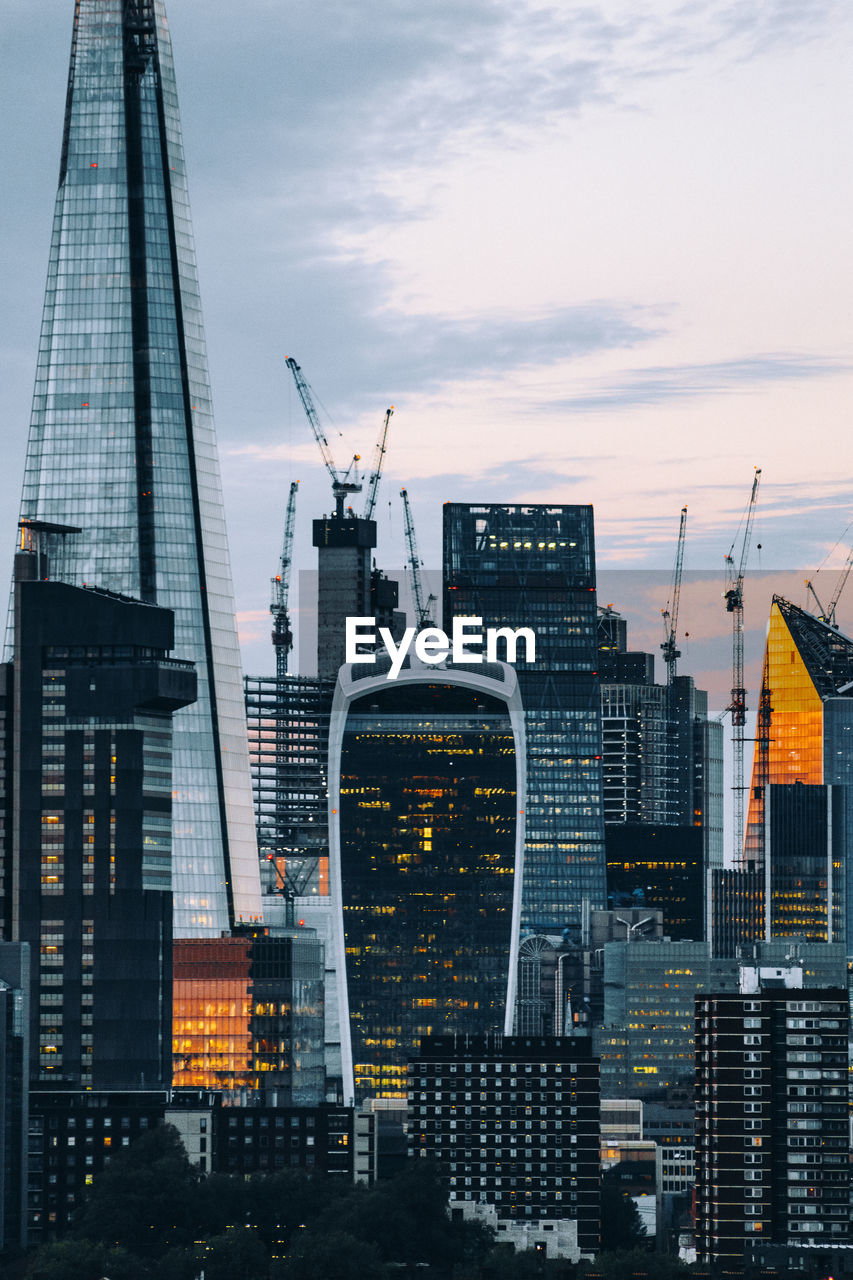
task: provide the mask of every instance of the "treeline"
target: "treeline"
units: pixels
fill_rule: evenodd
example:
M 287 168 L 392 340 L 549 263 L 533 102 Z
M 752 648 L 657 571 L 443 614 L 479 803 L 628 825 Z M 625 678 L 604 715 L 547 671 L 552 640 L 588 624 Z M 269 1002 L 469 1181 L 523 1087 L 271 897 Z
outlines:
M 444 1191 L 433 1169 L 420 1160 L 395 1180 L 368 1188 L 295 1170 L 245 1179 L 216 1173 L 203 1179 L 189 1162 L 175 1130 L 161 1126 L 118 1156 L 100 1175 L 66 1239 L 41 1246 L 13 1272 L 27 1280 L 195 1280 L 204 1272 L 204 1280 L 402 1280 L 415 1276 L 428 1280 L 582 1280 L 601 1275 L 601 1262 L 575 1265 L 535 1253 L 515 1254 L 511 1246 L 495 1243 L 494 1233 L 482 1224 L 451 1220 Z M 607 1254 L 606 1280 L 689 1280 L 689 1271 L 675 1261 L 644 1253 Z

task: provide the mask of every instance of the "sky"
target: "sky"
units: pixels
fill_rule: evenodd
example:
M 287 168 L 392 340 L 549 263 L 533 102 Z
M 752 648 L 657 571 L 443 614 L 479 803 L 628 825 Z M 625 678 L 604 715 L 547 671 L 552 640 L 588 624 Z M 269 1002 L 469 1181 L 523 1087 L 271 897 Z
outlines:
M 689 506 L 686 568 L 706 573 L 713 601 L 758 467 L 763 469 L 751 564 L 761 582 L 785 568 L 794 602 L 804 604 L 807 573 L 827 599 L 852 541 L 850 448 L 853 179 L 849 163 L 853 13 L 844 2 L 779 0 L 544 3 L 535 0 L 274 1 L 173 0 L 169 4 L 245 670 L 270 673 L 269 578 L 276 572 L 288 484 L 300 480 L 295 566 L 311 569 L 310 518 L 330 509 L 329 484 L 284 362 L 295 355 L 321 403 L 335 460 L 343 470 L 355 451 L 369 464 L 387 405 L 395 406 L 377 512 L 380 566 L 400 570 L 405 558 L 399 488 L 408 487 L 424 565 L 439 566 L 443 501 L 592 502 L 603 592 L 629 615 L 636 642 L 657 645 L 682 504 Z M 73 0 L 5 0 L 0 63 L 3 305 L 0 309 L 0 394 L 4 447 L 0 501 L 13 547 L 61 138 Z M 747 669 L 756 681 L 770 587 L 750 597 Z M 727 633 L 727 615 L 684 601 L 683 626 Z M 723 707 L 728 676 L 712 679 L 697 637 L 688 653 Z M 853 618 L 853 585 L 838 614 Z

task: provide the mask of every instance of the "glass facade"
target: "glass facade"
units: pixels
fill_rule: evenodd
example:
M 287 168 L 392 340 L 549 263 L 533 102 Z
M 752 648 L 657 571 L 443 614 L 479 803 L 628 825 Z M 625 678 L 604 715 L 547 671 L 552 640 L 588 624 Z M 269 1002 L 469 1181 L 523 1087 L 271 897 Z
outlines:
M 847 826 L 845 808 L 848 788 L 817 785 L 771 785 L 766 788 L 764 805 L 765 893 L 768 938 L 800 937 L 812 941 L 834 942 L 843 939 L 845 918 L 844 847 Z
M 257 918 L 261 908 L 239 655 L 171 48 L 161 0 L 79 0 L 75 12 L 65 126 L 21 509 L 22 518 L 80 527 L 81 534 L 65 539 L 53 575 L 75 585 L 92 584 L 166 606 L 175 612 L 175 655 L 193 661 L 198 675 L 198 701 L 174 717 L 174 876 L 175 930 L 180 935 L 219 935 L 233 918 Z
M 174 942 L 173 1087 L 214 1089 L 238 1095 L 235 1101 L 245 1100 L 244 1090 L 252 1091 L 263 1101 L 276 1104 L 314 1106 L 323 1102 L 325 1087 L 323 1040 L 323 947 L 312 929 L 275 937 L 262 933 L 216 939 L 185 939 Z
M 504 1029 L 511 982 L 517 907 L 516 878 L 521 858 L 516 729 L 498 681 L 470 677 L 461 685 L 424 669 L 422 676 L 390 684 L 381 678 L 354 682 L 353 693 L 366 686 L 362 695 L 339 700 L 339 776 L 332 776 L 332 902 L 340 901 L 355 1096 L 405 1097 L 407 1061 L 424 1035 L 453 1031 L 480 1033 Z
M 602 1096 L 612 1098 L 639 1096 L 674 1087 L 691 1087 L 694 1073 L 694 1000 L 697 992 L 738 990 L 738 969 L 735 960 L 712 960 L 707 942 L 672 942 L 662 941 L 609 942 L 604 949 L 604 1026 L 593 1031 L 593 1051 L 600 1055 Z
M 515 664 L 524 708 L 527 749 L 526 837 L 522 929 L 545 933 L 580 928 L 583 900 L 593 907 L 605 906 L 605 865 L 596 605 L 592 508 L 588 506 L 506 506 L 447 503 L 444 507 L 443 589 L 445 630 L 456 616 L 482 616 L 484 627 L 530 627 L 536 634 L 536 661 Z
M 800 784 L 850 787 L 853 774 L 853 642 L 831 626 L 779 596 L 773 596 L 763 668 L 744 855 L 745 865 L 764 871 L 766 833 L 772 833 L 764 812 L 768 785 Z M 846 901 L 845 913 L 838 922 L 848 940 L 853 939 L 853 806 L 836 797 L 831 856 L 838 874 L 833 911 L 837 913 L 842 896 Z M 833 926 L 833 936 L 840 942 L 843 936 Z M 837 843 L 842 828 L 844 839 Z

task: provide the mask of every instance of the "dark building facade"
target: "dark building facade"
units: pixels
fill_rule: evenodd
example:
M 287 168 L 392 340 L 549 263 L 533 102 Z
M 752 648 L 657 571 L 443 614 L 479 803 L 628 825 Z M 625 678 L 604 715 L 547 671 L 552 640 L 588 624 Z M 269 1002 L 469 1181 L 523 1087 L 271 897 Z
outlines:
M 0 1255 L 26 1248 L 27 1242 L 27 1218 L 26 1213 L 29 1104 L 30 998 L 30 947 L 25 943 L 0 942 Z
M 36 1094 L 30 1124 L 29 1222 L 31 1243 L 37 1244 L 66 1233 L 95 1180 L 116 1155 L 164 1122 L 176 1129 L 193 1164 L 204 1173 L 224 1173 L 243 1177 L 292 1169 L 351 1180 L 354 1174 L 354 1110 L 324 1105 L 313 1107 L 223 1105 L 222 1093 L 200 1090 L 112 1092 L 93 1090 Z
M 172 900 L 171 896 L 172 758 L 171 716 L 195 697 L 196 677 L 191 664 L 172 660 L 173 629 L 171 612 L 106 593 L 28 577 L 38 565 L 34 553 L 20 552 L 16 558 L 14 663 L 7 669 L 13 713 L 6 720 L 7 787 L 11 776 L 12 827 L 3 850 L 8 938 L 29 943 L 32 954 L 30 1024 L 32 1080 L 43 1087 L 124 1088 L 169 1084 L 170 1065 Z
M 517 684 L 512 668 L 499 664 L 467 669 L 411 665 L 393 683 L 367 665 L 342 669 L 333 707 L 330 737 L 331 888 L 338 954 L 337 973 L 343 1047 L 344 1097 L 405 1096 L 407 1061 L 421 1037 L 441 1028 L 504 1029 L 513 1006 L 523 841 L 524 727 Z
M 696 1231 L 699 1261 L 736 1268 L 743 1264 L 745 1251 L 756 1244 L 841 1244 L 850 1242 L 847 1059 L 849 1010 L 847 990 L 817 989 L 807 990 L 776 987 L 745 993 L 701 993 L 696 1000 Z
M 668 685 L 655 684 L 655 655 L 627 650 L 627 623 L 610 607 L 600 612 L 598 627 L 602 717 L 604 808 L 607 831 L 608 895 L 623 893 L 622 876 L 615 882 L 619 863 L 654 861 L 653 845 L 667 841 L 671 857 L 666 860 L 680 864 L 671 885 L 676 895 L 665 931 L 675 937 L 706 938 L 710 931 L 709 880 L 715 869 L 723 866 L 723 729 L 719 723 L 707 720 L 708 693 L 697 689 L 691 676 L 677 674 Z M 644 838 L 639 827 L 655 828 L 656 836 Z M 696 830 L 701 833 L 700 857 L 695 859 Z M 628 839 L 637 846 L 635 859 L 625 849 Z M 658 900 L 653 905 L 663 906 L 663 883 L 658 885 Z M 635 835 L 616 834 L 619 827 L 631 828 Z M 689 874 L 697 882 L 687 889 L 684 877 Z M 646 839 L 652 842 L 645 856 L 641 847 Z M 703 914 L 698 921 L 692 915 L 697 909 Z M 650 886 L 655 877 L 649 867 Z M 659 871 L 666 872 L 659 859 Z
M 702 941 L 705 936 L 705 898 L 707 877 L 705 868 L 703 831 L 700 827 L 633 824 L 608 824 L 606 830 L 608 907 L 616 911 L 623 907 L 658 908 L 663 912 L 663 930 L 673 941 L 684 940 Z
M 579 933 L 584 900 L 592 907 L 604 907 L 606 897 L 602 788 L 593 515 L 591 506 L 533 506 L 448 504 L 444 505 L 443 614 L 446 631 L 455 617 L 481 617 L 485 627 L 530 627 L 536 634 L 536 660 L 517 662 L 527 739 L 526 840 L 522 927 L 537 933 L 561 933 L 567 926 Z
M 29 1128 L 28 1225 L 30 1245 L 37 1244 L 65 1233 L 97 1176 L 118 1152 L 161 1123 L 169 1096 L 167 1090 L 131 1091 L 69 1090 L 34 1091 L 31 1097 Z
M 597 1253 L 600 1241 L 599 1103 L 598 1065 L 587 1037 L 461 1036 L 424 1037 L 408 1071 L 409 1141 L 411 1155 L 437 1161 L 448 1189 L 451 1211 L 488 1222 L 497 1228 L 498 1238 L 522 1248 L 538 1247 L 550 1255 L 574 1258 Z
M 813 941 L 845 941 L 845 912 L 848 787 L 795 783 L 789 785 L 767 784 L 763 805 L 764 841 L 764 886 L 766 935 L 768 939 L 794 936 Z

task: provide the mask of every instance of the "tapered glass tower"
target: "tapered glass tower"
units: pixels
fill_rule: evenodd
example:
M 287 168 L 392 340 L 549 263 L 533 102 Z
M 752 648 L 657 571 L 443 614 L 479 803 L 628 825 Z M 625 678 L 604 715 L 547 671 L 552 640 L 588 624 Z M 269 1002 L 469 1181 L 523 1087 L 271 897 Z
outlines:
M 52 577 L 108 589 L 171 608 L 175 615 L 175 657 L 192 660 L 198 673 L 198 702 L 177 714 L 174 723 L 174 882 L 176 936 L 218 935 L 232 920 L 260 914 L 260 895 L 239 653 L 170 39 L 162 0 L 77 0 L 75 11 L 64 133 L 21 512 L 23 519 L 79 527 L 51 555 Z

